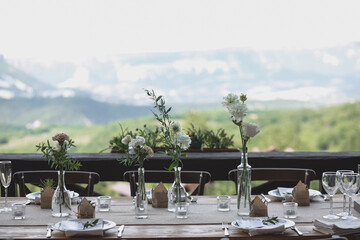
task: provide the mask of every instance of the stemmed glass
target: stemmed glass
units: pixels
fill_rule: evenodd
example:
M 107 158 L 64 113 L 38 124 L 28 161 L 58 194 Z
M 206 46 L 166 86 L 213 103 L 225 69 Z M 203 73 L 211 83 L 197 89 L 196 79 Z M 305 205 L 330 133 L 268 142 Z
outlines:
M 7 191 L 11 181 L 12 174 L 11 165 L 11 161 L 0 161 L 0 174 L 1 182 L 3 186 L 5 189 L 5 204 L 4 208 L 0 209 L 1 212 L 8 212 L 12 210 L 10 209 L 12 208 L 8 207 L 7 198 Z
M 357 173 L 343 173 L 341 177 L 341 183 L 346 193 L 349 197 L 349 204 L 348 215 L 342 217 L 342 219 L 357 219 L 356 217 L 352 216 L 351 210 L 352 196 L 356 194 L 356 193 L 359 189 L 360 185 L 359 180 L 359 174 Z
M 341 181 L 342 178 L 341 178 L 344 173 L 354 173 L 354 171 L 352 170 L 338 170 L 336 173 L 340 176 L 338 180 L 339 180 L 339 189 L 343 195 L 343 211 L 341 213 L 335 214 L 342 217 L 345 216 L 349 215 L 348 214 L 348 212 L 346 208 L 346 193 L 344 189 L 343 188 Z
M 339 216 L 334 215 L 333 212 L 333 195 L 335 194 L 339 187 L 339 179 L 340 175 L 335 172 L 324 172 L 322 175 L 322 185 L 325 190 L 329 195 L 330 199 L 330 210 L 328 215 L 324 216 L 323 217 L 323 218 L 328 219 L 339 219 Z

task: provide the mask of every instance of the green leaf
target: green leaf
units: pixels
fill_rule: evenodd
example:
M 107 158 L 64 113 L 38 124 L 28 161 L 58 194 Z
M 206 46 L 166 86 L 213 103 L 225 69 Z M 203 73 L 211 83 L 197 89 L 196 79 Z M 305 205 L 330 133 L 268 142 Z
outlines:
M 279 222 L 277 215 L 276 217 L 274 217 L 270 218 L 270 217 L 266 219 L 262 220 L 262 223 L 265 225 L 273 224 L 274 225 L 278 222 Z
M 175 161 L 173 162 L 171 162 L 173 163 L 169 166 L 168 171 L 170 171 L 175 167 L 176 163 Z
M 88 221 L 84 223 L 83 229 L 90 228 L 88 227 L 93 227 L 98 223 L 99 219 L 96 219 L 92 222 L 90 222 Z

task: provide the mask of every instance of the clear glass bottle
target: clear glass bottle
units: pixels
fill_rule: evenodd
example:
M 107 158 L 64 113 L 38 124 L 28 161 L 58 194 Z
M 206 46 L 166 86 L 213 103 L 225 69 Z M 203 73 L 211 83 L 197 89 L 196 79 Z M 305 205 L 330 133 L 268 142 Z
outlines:
M 70 215 L 71 211 L 71 198 L 65 185 L 64 174 L 65 176 L 65 171 L 59 169 L 58 174 L 58 184 L 56 189 L 52 198 L 52 216 L 57 217 L 66 217 Z
M 251 167 L 248 163 L 248 157 L 247 152 L 241 152 L 241 164 L 237 167 L 238 171 L 237 192 L 238 193 L 237 200 L 237 214 L 240 216 L 248 216 L 250 212 L 251 194 Z
M 187 202 L 187 194 L 185 189 L 181 182 L 181 167 L 174 167 L 174 173 L 175 175 L 174 182 L 171 187 L 168 191 L 168 211 L 173 212 L 175 212 L 175 204 L 179 202 Z
M 148 218 L 148 201 L 146 193 L 145 182 L 145 172 L 144 168 L 138 168 L 138 183 L 136 195 L 135 204 L 135 217 L 139 219 L 143 219 Z

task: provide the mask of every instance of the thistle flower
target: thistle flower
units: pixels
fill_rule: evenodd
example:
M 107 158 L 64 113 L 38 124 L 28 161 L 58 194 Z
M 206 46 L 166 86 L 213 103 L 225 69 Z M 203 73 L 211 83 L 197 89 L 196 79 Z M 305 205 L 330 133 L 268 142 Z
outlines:
M 54 141 L 64 142 L 65 140 L 69 141 L 69 136 L 67 134 L 63 133 L 59 133 L 57 134 L 53 137 L 52 138 L 53 142 Z

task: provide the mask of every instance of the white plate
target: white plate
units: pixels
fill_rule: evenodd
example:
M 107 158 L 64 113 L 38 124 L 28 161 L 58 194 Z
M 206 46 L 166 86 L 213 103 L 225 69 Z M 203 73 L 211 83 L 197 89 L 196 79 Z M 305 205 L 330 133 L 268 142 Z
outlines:
M 112 228 L 116 227 L 116 223 L 108 220 L 103 220 L 103 231 L 106 231 Z M 65 231 L 65 230 L 61 228 L 61 222 L 59 222 L 55 224 L 54 223 L 53 227 L 55 230 L 64 231 Z M 81 221 L 81 220 L 75 219 L 73 220 L 76 221 Z M 86 219 L 83 220 L 84 222 Z
M 278 189 L 275 189 L 270 191 L 269 190 L 268 195 L 269 195 L 278 199 L 278 200 L 282 200 L 286 198 L 282 195 L 281 196 Z M 310 189 L 309 190 L 309 195 L 310 199 L 312 199 L 316 197 L 316 196 L 320 196 L 321 194 L 322 193 L 316 190 Z M 291 195 L 293 188 L 288 188 L 288 191 L 286 192 L 291 193 L 288 195 Z
M 287 219 L 279 218 L 277 219 L 279 220 L 278 222 L 274 224 L 264 225 L 262 222 L 262 220 L 269 218 L 267 217 L 243 217 L 242 219 L 234 220 L 231 225 L 236 228 L 237 228 L 246 232 L 247 231 L 251 229 L 258 228 L 263 228 L 272 227 L 280 225 L 285 225 L 285 228 L 289 228 L 295 225 L 296 224 L 292 221 Z M 252 221 L 251 223 L 249 222 Z
M 30 193 L 26 195 L 27 198 L 31 200 L 35 200 L 36 197 L 40 198 L 40 192 L 32 192 L 34 193 Z M 79 193 L 73 191 L 69 191 L 71 195 L 71 199 L 78 197 L 79 197 Z

